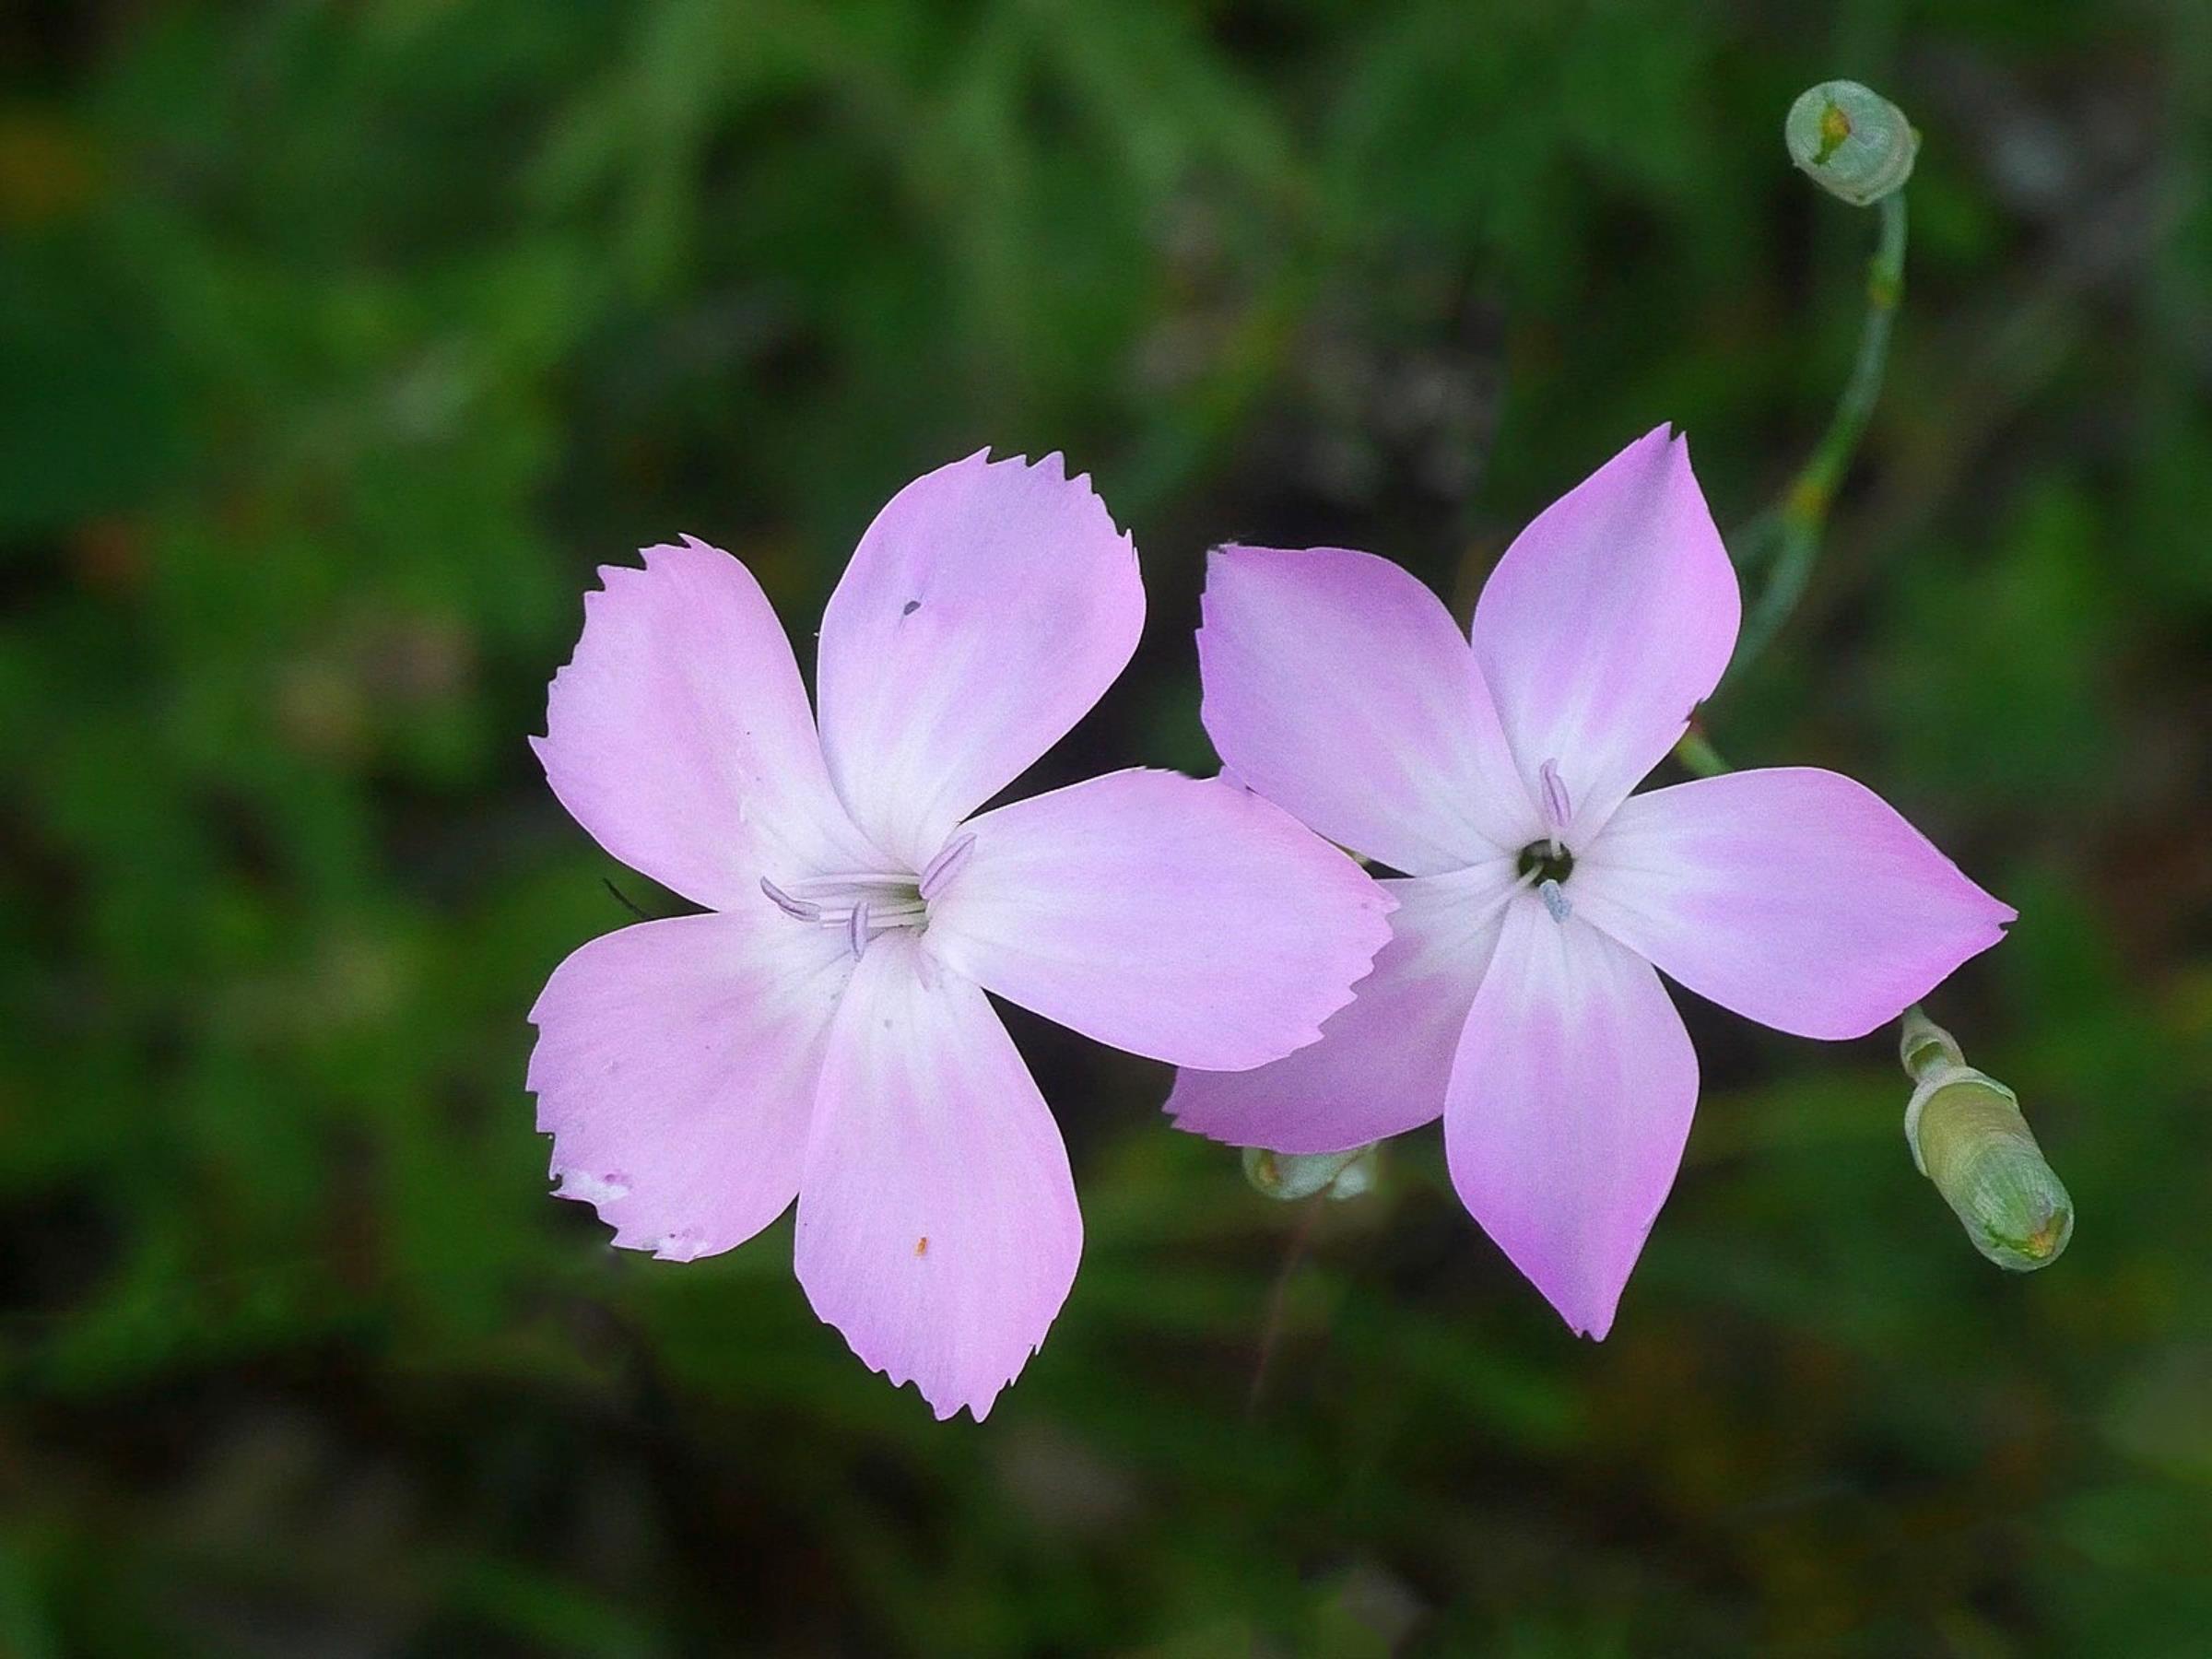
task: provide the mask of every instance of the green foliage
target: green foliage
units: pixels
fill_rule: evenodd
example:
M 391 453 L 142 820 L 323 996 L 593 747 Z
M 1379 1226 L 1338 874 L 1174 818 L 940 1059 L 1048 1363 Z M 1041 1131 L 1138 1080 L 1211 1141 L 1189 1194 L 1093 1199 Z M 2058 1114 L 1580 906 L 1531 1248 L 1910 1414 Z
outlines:
M 0 1646 L 12 1653 L 909 1652 L 1190 1655 L 2196 1653 L 2212 1613 L 2211 1238 L 2206 642 L 2212 638 L 2205 121 L 2212 38 L 2188 5 L 1855 7 L 1882 53 L 1808 53 L 1795 15 L 1661 0 L 1309 3 L 371 0 L 352 6 L 88 6 L 1 29 L 11 87 L 0 114 Z M 2067 1258 L 2029 1280 L 1989 1270 L 1910 1164 L 1887 1037 L 1840 1049 L 1771 1040 L 1691 1006 L 1709 1085 L 1685 1175 L 1606 1346 L 1573 1343 L 1455 1206 L 1430 1132 L 1386 1148 L 1376 1192 L 1348 1204 L 1270 1204 L 1226 1155 L 1161 1126 L 1165 1075 L 1026 1021 L 1018 1030 L 1070 1131 L 1089 1232 L 1083 1276 L 1048 1345 L 985 1426 L 942 1425 L 853 1362 L 789 1278 L 789 1230 L 686 1267 L 614 1253 L 587 1210 L 550 1200 L 523 1077 L 530 1001 L 565 951 L 627 919 L 601 881 L 663 906 L 561 817 L 526 751 L 595 565 L 685 529 L 741 552 L 803 638 L 867 516 L 907 477 L 979 446 L 1067 451 L 1138 535 L 1155 617 L 1146 653 L 1045 776 L 1157 759 L 1206 767 L 1187 632 L 1209 538 L 1363 545 L 1402 559 L 1460 601 L 1526 515 L 1658 419 L 1684 424 L 1724 516 L 1748 515 L 1802 458 L 1845 370 L 1867 224 L 1794 175 L 1776 134 L 1791 96 L 1838 73 L 1878 83 L 1920 125 L 1916 257 L 1887 397 L 1792 629 L 1709 717 L 1732 759 L 1840 764 L 1885 790 L 2023 916 L 1936 1005 L 2024 1102 L 2082 1218 Z

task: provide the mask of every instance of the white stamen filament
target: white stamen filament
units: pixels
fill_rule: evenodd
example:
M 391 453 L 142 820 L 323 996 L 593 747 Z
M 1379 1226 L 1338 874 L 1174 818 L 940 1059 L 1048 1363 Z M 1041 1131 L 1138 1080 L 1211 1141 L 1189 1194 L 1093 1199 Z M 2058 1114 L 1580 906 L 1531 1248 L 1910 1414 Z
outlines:
M 801 892 L 828 890 L 841 893 L 853 888 L 874 888 L 889 889 L 912 888 L 916 883 L 912 877 L 895 873 L 875 872 L 832 872 L 796 878 L 791 885 Z

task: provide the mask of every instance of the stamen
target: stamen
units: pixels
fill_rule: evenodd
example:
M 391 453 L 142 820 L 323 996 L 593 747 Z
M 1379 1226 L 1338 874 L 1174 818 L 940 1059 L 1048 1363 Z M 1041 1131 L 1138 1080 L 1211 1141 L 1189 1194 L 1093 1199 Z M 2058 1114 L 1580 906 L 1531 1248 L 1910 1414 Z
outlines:
M 1555 879 L 1547 878 L 1538 883 L 1537 892 L 1552 920 L 1557 924 L 1564 924 L 1571 914 L 1571 904 L 1564 893 L 1559 882 Z
M 893 929 L 920 927 L 927 921 L 927 908 L 912 877 L 869 872 L 798 877 L 791 884 L 803 894 L 818 894 L 821 897 L 800 897 L 765 877 L 759 882 L 763 893 L 789 916 L 795 920 L 843 930 L 857 958 L 874 933 Z
M 822 919 L 822 907 L 818 904 L 794 898 L 764 876 L 759 884 L 764 894 L 789 916 L 805 922 L 817 922 Z
M 907 903 L 888 905 L 871 901 L 866 904 L 872 926 L 877 929 L 906 924 L 925 919 L 927 908 L 919 900 Z
M 975 841 L 973 833 L 966 833 L 952 841 L 935 855 L 920 877 L 918 889 L 923 901 L 928 901 L 962 869 L 971 854 Z
M 1556 759 L 1546 759 L 1539 768 L 1540 803 L 1544 822 L 1555 841 L 1565 832 L 1571 821 L 1572 814 L 1571 798 L 1559 772 Z
M 841 893 L 855 887 L 897 889 L 913 886 L 913 878 L 904 875 L 882 872 L 831 872 L 799 878 L 792 884 L 803 891 L 833 891 Z

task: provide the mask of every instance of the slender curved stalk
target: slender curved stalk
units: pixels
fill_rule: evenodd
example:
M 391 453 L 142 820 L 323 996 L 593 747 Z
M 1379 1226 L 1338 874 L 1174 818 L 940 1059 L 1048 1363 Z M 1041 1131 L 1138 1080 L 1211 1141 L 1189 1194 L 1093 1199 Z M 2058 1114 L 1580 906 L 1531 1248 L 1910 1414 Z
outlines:
M 1882 386 L 1895 316 L 1901 298 L 1907 242 L 1905 194 L 1900 190 L 1875 204 L 1881 219 L 1877 247 L 1868 265 L 1865 313 L 1853 368 L 1823 438 L 1774 506 L 1739 533 L 1738 561 L 1752 565 L 1771 543 L 1775 554 L 1773 568 L 1747 618 L 1729 675 L 1739 675 L 1762 653 L 1791 616 L 1805 591 L 1817 561 L 1832 500 L 1861 442 Z

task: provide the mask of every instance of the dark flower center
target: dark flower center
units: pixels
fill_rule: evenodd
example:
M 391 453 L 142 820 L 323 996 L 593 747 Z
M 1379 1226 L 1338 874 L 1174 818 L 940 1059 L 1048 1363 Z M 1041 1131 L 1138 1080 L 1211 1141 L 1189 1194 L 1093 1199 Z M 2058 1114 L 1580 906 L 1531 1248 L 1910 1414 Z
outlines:
M 1538 885 L 1547 880 L 1564 884 L 1574 868 L 1574 856 L 1561 844 L 1547 839 L 1529 843 L 1519 854 L 1517 871 L 1523 878 L 1533 878 Z

